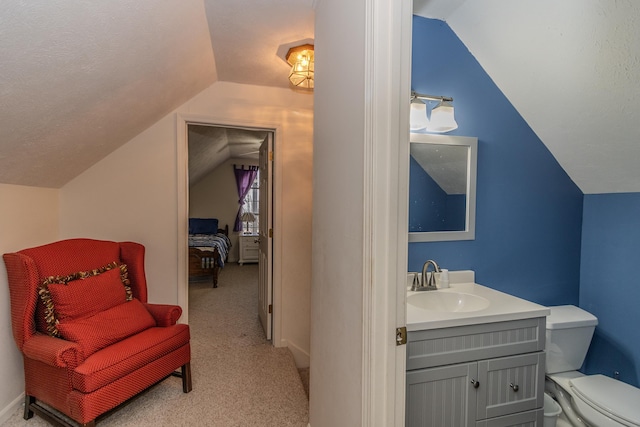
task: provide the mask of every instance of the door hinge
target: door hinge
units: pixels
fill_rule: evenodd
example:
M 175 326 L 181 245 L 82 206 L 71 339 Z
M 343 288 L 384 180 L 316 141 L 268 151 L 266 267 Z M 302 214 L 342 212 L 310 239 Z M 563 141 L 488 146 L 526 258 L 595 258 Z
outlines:
M 270 151 L 269 154 L 269 161 L 273 161 L 273 151 Z
M 273 229 L 269 229 L 269 234 L 268 232 L 269 238 L 273 238 Z
M 396 328 L 396 344 L 397 346 L 404 345 L 407 343 L 407 332 L 406 325 L 402 327 Z
M 268 309 L 268 313 L 271 314 L 272 314 L 272 304 L 269 304 Z

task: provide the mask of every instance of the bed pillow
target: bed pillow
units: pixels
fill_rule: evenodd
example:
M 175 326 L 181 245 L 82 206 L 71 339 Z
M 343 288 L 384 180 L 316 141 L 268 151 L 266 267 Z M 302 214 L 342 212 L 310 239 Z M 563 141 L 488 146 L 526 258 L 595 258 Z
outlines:
M 61 337 L 66 340 L 78 343 L 85 358 L 99 350 L 109 346 L 149 328 L 156 326 L 156 322 L 149 312 L 140 301 L 135 299 L 125 302 L 98 313 L 92 316 L 74 320 L 69 319 L 59 321 L 58 328 Z
M 189 234 L 216 234 L 218 231 L 218 219 L 206 218 L 189 218 Z
M 95 270 L 75 273 L 67 276 L 53 276 L 46 279 L 38 290 L 44 306 L 45 318 L 49 335 L 60 337 L 57 327 L 60 322 L 86 318 L 123 303 L 132 299 L 132 293 L 129 284 L 127 268 L 125 264 L 119 265 L 115 262 Z

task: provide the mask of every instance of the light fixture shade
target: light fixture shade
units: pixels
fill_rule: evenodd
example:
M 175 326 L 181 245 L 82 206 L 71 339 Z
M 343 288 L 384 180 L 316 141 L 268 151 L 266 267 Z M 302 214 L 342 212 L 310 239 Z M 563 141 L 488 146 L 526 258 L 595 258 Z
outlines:
M 306 44 L 298 47 L 291 48 L 287 54 L 287 61 L 292 67 L 289 76 L 289 81 L 294 88 L 300 89 L 313 90 L 314 86 L 314 45 Z
M 429 121 L 427 115 L 427 108 L 425 103 L 415 97 L 411 102 L 410 107 L 410 130 L 419 130 L 427 128 L 429 125 Z
M 441 101 L 431 112 L 431 116 L 430 121 L 427 127 L 427 131 L 443 133 L 451 131 L 458 128 L 458 124 L 455 120 L 454 113 L 454 108 L 450 101 Z

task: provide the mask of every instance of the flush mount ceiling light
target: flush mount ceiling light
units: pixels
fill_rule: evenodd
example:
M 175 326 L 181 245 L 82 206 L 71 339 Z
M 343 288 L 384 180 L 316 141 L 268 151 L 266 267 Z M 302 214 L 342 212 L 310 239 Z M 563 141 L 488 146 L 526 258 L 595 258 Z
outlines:
M 412 91 L 411 96 L 410 130 L 420 130 L 424 129 L 430 132 L 445 133 L 458 128 L 458 124 L 455 120 L 454 113 L 454 107 L 452 106 L 453 98 L 449 97 L 420 94 Z M 437 105 L 431 110 L 431 115 L 430 120 L 427 116 L 427 109 L 425 103 L 421 101 L 439 101 Z
M 304 44 L 289 49 L 286 55 L 286 61 L 292 66 L 289 76 L 289 81 L 293 88 L 297 89 L 308 90 L 310 91 L 314 89 L 314 46 L 311 44 Z

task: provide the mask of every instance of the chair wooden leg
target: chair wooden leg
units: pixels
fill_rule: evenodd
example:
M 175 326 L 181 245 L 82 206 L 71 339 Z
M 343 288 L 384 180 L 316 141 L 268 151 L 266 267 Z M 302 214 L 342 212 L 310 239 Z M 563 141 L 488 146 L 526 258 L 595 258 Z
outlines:
M 189 393 L 192 389 L 192 380 L 191 373 L 190 364 L 189 362 L 187 363 L 181 367 L 182 378 L 183 390 L 184 393 Z
M 36 400 L 34 396 L 25 395 L 24 408 L 24 414 L 23 416 L 25 420 L 31 419 L 34 415 L 34 413 L 32 409 L 31 408 L 31 404 L 35 403 L 35 399 Z

